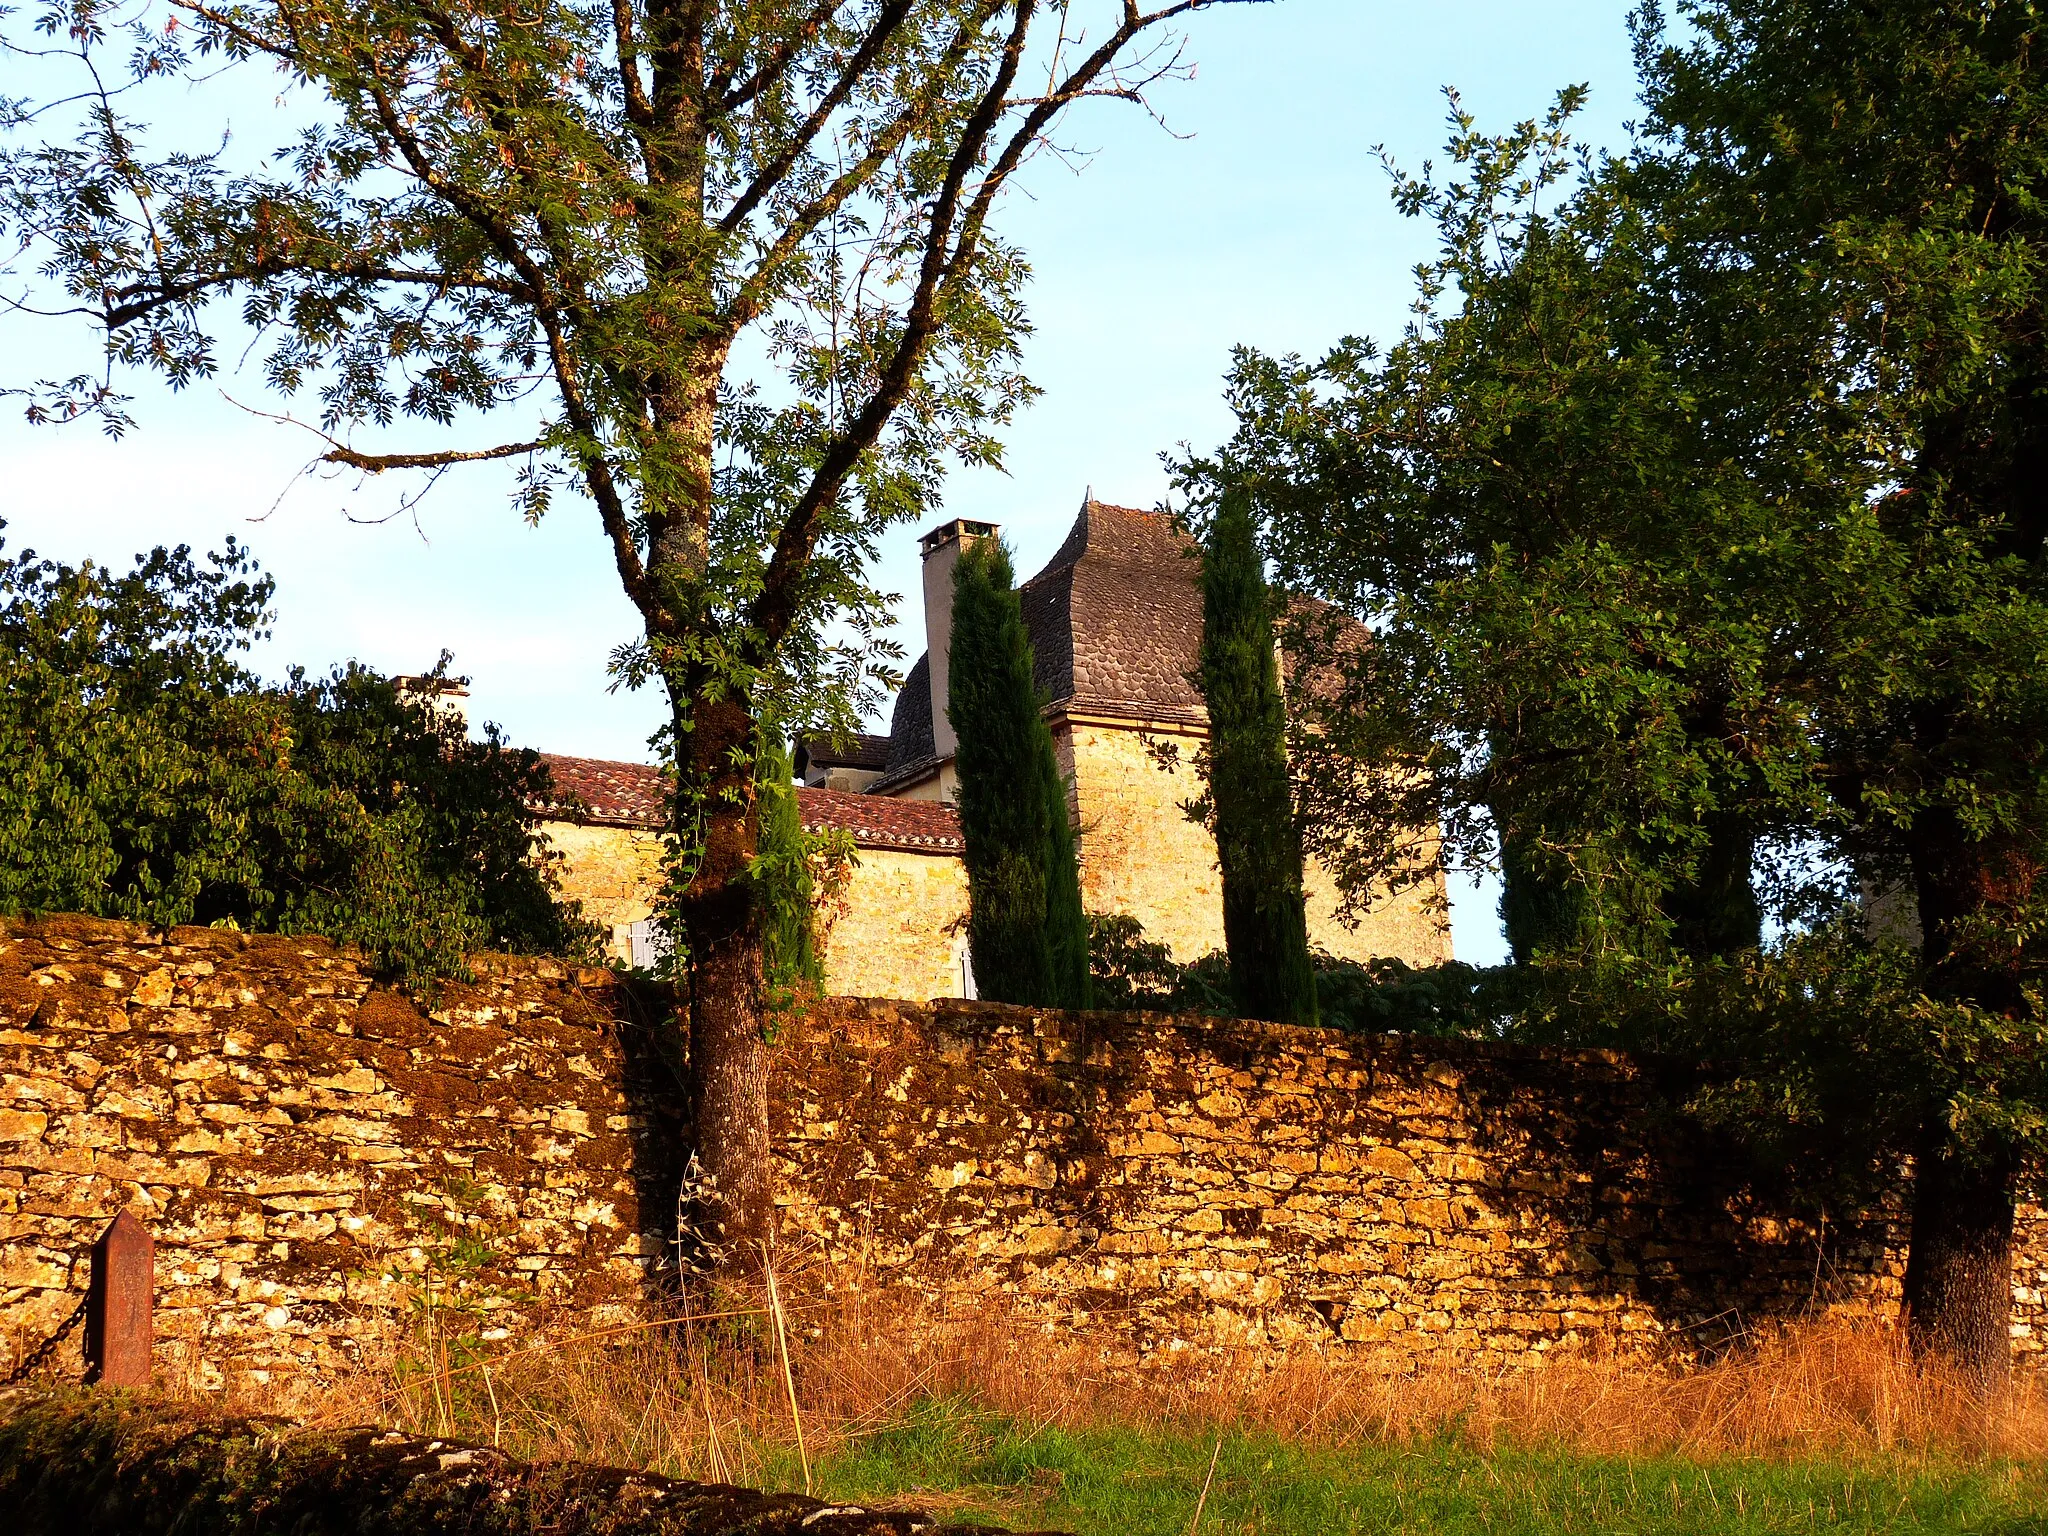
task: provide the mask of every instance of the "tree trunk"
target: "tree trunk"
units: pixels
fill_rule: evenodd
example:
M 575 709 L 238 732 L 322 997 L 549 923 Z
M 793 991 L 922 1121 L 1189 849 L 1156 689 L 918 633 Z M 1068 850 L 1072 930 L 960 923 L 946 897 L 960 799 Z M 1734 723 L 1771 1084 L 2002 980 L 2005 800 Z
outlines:
M 1918 1154 L 1904 1300 L 1909 1334 L 1917 1358 L 1946 1364 L 1983 1395 L 2000 1391 L 2010 1375 L 2011 1256 L 2017 1167 L 2010 1150 L 2000 1146 L 1958 1147 L 1949 1127 L 1946 1102 L 1931 1105 Z M 1922 960 L 1933 995 L 2016 1016 L 2028 1006 L 2018 974 L 1968 938 L 1969 920 L 2014 906 L 2031 892 L 2031 867 L 1994 842 L 1972 837 L 1952 807 L 1936 807 L 1917 815 L 1906 836 L 1922 927 Z M 1923 740 L 1954 725 L 1943 719 L 1919 724 Z
M 2010 1376 L 2011 1255 L 2015 1213 L 2013 1164 L 2007 1155 L 1967 1161 L 1953 1149 L 1944 1124 L 1930 1126 L 1917 1161 L 1909 1255 L 1904 1296 L 1908 1334 L 1916 1358 L 1950 1367 L 1982 1397 L 2002 1391 Z
M 1667 892 L 1663 912 L 1670 921 L 1673 947 L 1699 960 L 1727 957 L 1759 946 L 1762 914 L 1753 879 L 1756 833 L 1746 817 L 1736 812 L 1715 812 L 1707 818 L 1708 845 L 1694 878 Z
M 682 927 L 689 950 L 690 1051 L 697 1156 L 710 1184 L 695 1213 L 700 1237 L 722 1268 L 744 1272 L 759 1267 L 774 1241 L 773 1196 L 768 1131 L 765 984 L 762 925 L 748 878 L 758 836 L 752 768 L 754 723 L 744 707 L 727 699 L 690 708 L 687 700 L 678 703 L 679 724 L 687 708 L 689 730 L 678 730 L 678 831 L 688 849 L 695 842 L 700 860 L 694 878 L 682 894 Z

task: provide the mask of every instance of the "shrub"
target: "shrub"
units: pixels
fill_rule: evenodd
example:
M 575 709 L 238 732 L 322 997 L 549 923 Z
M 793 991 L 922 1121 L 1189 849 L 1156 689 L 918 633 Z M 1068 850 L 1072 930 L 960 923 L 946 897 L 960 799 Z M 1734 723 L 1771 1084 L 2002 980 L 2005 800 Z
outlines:
M 493 727 L 472 743 L 459 725 L 367 669 L 350 665 L 316 681 L 295 670 L 283 686 L 267 686 L 237 658 L 268 631 L 273 584 L 232 540 L 225 552 L 197 562 L 185 547 L 144 554 L 126 576 L 89 563 L 73 569 L 26 553 L 0 562 L 0 748 L 10 770 L 0 781 L 0 912 L 72 911 L 167 926 L 189 923 L 325 935 L 364 948 L 385 973 L 410 984 L 460 972 L 466 952 L 486 946 L 577 956 L 592 952 L 592 929 L 561 901 L 536 843 L 537 806 L 555 798 L 537 754 L 508 748 Z

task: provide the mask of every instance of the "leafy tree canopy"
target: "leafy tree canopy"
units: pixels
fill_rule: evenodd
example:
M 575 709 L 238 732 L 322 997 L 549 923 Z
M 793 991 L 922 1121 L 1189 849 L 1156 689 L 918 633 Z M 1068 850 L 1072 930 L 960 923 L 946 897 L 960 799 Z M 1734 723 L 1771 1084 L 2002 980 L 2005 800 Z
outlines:
M 1454 103 L 1451 180 L 1397 179 L 1402 206 L 1437 223 L 1441 255 L 1421 270 L 1416 320 L 1389 349 L 1351 340 L 1316 363 L 1241 353 L 1231 384 L 1242 428 L 1220 454 L 1186 469 L 1196 489 L 1242 488 L 1263 511 L 1283 576 L 1371 627 L 1371 644 L 1341 646 L 1334 625 L 1301 640 L 1337 679 L 1311 691 L 1297 757 L 1335 865 L 1356 892 L 1399 877 L 1398 828 L 1442 821 L 1454 852 L 1504 867 L 1517 957 L 1577 968 L 1575 1007 L 1532 993 L 1541 1028 L 1619 1022 L 1635 1039 L 1745 1057 L 1720 1109 L 1784 1139 L 1871 1163 L 1917 1155 L 1914 1252 L 1906 1283 L 1917 1335 L 1986 1380 L 2002 1373 L 2014 1181 L 2048 1161 L 2048 1044 L 2039 995 L 2048 841 L 2048 419 L 2042 205 L 2048 122 L 2035 6 L 1902 0 L 1686 0 L 1682 41 L 1649 4 L 1635 22 L 1649 109 L 1636 152 L 1608 162 L 1570 144 L 1571 91 L 1547 119 L 1487 138 Z M 1918 912 L 1917 954 L 1888 957 L 1841 907 L 1859 884 L 1904 886 Z M 1759 958 L 1759 909 L 1773 899 L 1795 936 Z
M 492 727 L 475 743 L 454 720 L 357 665 L 315 680 L 296 670 L 282 687 L 266 687 L 238 658 L 267 629 L 273 585 L 233 543 L 202 562 L 184 548 L 152 550 L 125 576 L 89 563 L 75 569 L 24 552 L 0 563 L 0 745 L 10 768 L 0 786 L 0 912 L 72 911 L 168 926 L 188 922 L 327 936 L 363 947 L 383 970 L 413 984 L 460 973 L 467 953 L 487 946 L 529 953 L 586 954 L 591 931 L 559 900 L 535 842 L 536 807 L 555 799 L 537 754 L 509 749 Z
M 676 774 L 677 930 L 685 941 L 698 1138 L 729 1250 L 758 1258 L 770 1232 L 762 922 L 749 872 L 758 836 L 752 758 L 762 731 L 845 733 L 888 681 L 899 652 L 883 633 L 888 599 L 866 577 L 883 530 L 931 510 L 947 467 L 998 461 L 998 434 L 1032 390 L 1018 367 L 1027 263 L 994 222 L 1004 188 L 1071 106 L 1091 96 L 1142 102 L 1148 84 L 1184 72 L 1167 26 L 1217 0 L 778 0 L 63 0 L 3 34 L 19 55 L 70 56 L 74 75 L 0 111 L 25 141 L 0 157 L 0 232 L 43 310 L 82 312 L 104 328 L 109 363 L 153 369 L 181 386 L 215 372 L 226 300 L 239 300 L 273 391 L 308 404 L 328 462 L 376 473 L 514 460 L 524 514 L 538 518 L 566 486 L 586 500 L 641 630 L 616 656 L 622 676 L 666 689 Z M 205 103 L 216 71 L 240 63 L 270 70 L 305 126 L 287 135 L 240 133 L 174 153 L 141 120 L 154 87 L 167 84 Z M 124 418 L 112 375 L 23 387 L 37 416 Z

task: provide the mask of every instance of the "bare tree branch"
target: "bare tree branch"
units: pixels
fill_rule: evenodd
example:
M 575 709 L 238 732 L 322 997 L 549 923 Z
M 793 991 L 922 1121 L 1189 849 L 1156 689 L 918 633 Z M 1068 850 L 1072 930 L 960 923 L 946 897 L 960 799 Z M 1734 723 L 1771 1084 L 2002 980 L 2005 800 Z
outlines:
M 339 445 L 322 455 L 320 461 L 347 465 L 375 474 L 394 469 L 437 468 L 455 464 L 503 459 L 537 451 L 546 446 L 540 439 L 475 450 L 445 450 L 414 453 L 367 454 Z
M 798 578 L 812 555 L 822 511 L 836 499 L 863 453 L 872 447 L 909 390 L 938 322 L 940 291 L 971 269 L 989 213 L 1003 185 L 1060 109 L 1089 91 L 1132 39 L 1150 27 L 1214 4 L 1267 3 L 1271 0 L 1180 0 L 1148 15 L 1126 0 L 1124 22 L 1053 91 L 1035 102 L 962 214 L 958 212 L 966 183 L 1008 105 L 1036 2 L 1020 0 L 1001 64 L 963 132 L 932 214 L 922 268 L 895 351 L 868 403 L 828 449 L 779 533 L 762 586 L 749 614 L 757 648 L 772 649 L 786 634 L 796 615 Z
M 742 325 L 752 318 L 775 273 L 792 257 L 812 232 L 825 220 L 833 216 L 903 144 L 923 119 L 915 109 L 908 109 L 873 140 L 863 158 L 841 172 L 824 192 L 789 217 L 786 227 L 743 282 L 727 309 L 734 325 Z M 962 62 L 986 20 L 1001 10 L 1006 0 L 988 0 L 980 13 L 963 22 L 942 60 L 948 69 Z

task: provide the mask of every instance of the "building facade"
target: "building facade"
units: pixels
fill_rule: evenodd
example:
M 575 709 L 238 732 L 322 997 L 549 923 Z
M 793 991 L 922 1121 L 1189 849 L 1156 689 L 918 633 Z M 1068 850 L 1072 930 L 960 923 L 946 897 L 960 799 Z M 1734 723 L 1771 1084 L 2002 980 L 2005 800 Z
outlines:
M 1131 916 L 1184 963 L 1223 947 L 1221 885 L 1213 836 L 1180 809 L 1200 792 L 1193 760 L 1206 737 L 1206 713 L 1193 683 L 1202 629 L 1196 549 L 1165 517 L 1089 500 L 1053 560 L 1019 589 L 1039 688 L 1075 819 L 1084 899 L 1090 911 Z M 799 802 L 806 827 L 850 834 L 856 860 L 821 912 L 828 986 L 835 994 L 922 999 L 963 993 L 967 889 L 953 799 L 955 738 L 946 714 L 953 569 L 972 542 L 1000 534 L 995 525 L 956 519 L 922 539 L 926 651 L 906 675 L 887 735 L 798 745 Z M 662 788 L 656 769 L 559 756 L 549 760 L 569 797 L 546 824 L 566 891 L 610 932 L 619 959 L 643 961 L 659 864 Z M 1342 959 L 1394 957 L 1421 967 L 1450 959 L 1441 871 L 1347 925 L 1331 878 L 1313 863 L 1307 871 L 1311 943 Z

